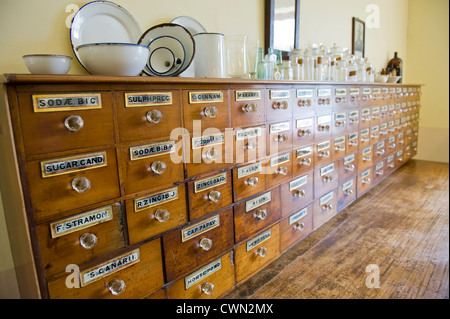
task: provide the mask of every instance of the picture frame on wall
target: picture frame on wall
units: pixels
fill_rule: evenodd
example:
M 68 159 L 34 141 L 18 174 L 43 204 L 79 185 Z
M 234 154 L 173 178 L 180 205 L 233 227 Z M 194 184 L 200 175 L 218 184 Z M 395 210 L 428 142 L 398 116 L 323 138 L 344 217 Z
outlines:
M 353 16 L 352 21 L 352 54 L 358 57 L 365 57 L 365 22 Z

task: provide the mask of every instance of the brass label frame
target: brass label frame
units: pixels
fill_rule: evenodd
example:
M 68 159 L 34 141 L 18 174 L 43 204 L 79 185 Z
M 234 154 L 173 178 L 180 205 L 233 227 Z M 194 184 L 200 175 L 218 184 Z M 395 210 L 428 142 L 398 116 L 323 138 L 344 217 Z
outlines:
M 35 113 L 48 112 L 70 111 L 77 110 L 81 110 L 102 109 L 102 104 L 101 93 L 76 93 L 72 94 L 38 94 L 32 95 L 33 110 Z M 40 105 L 45 100 L 49 100 L 45 103 L 47 104 L 52 100 L 59 100 L 63 105 L 50 106 Z M 92 99 L 92 98 L 96 99 L 95 102 L 90 101 L 90 102 L 85 104 L 78 101 L 81 99 Z M 75 99 L 78 100 L 74 105 Z M 66 105 L 70 103 L 70 106 Z

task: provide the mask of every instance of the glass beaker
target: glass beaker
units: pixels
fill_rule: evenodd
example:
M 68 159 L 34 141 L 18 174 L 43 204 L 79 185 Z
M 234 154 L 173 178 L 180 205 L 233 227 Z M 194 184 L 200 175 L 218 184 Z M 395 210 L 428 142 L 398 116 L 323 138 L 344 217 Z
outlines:
M 252 79 L 257 79 L 257 70 L 258 56 L 259 42 L 258 40 L 256 40 L 251 41 L 247 41 L 248 67 L 247 78 Z
M 246 78 L 247 76 L 248 61 L 247 46 L 247 35 L 229 35 L 225 36 L 226 56 L 227 73 L 228 77 L 235 78 Z

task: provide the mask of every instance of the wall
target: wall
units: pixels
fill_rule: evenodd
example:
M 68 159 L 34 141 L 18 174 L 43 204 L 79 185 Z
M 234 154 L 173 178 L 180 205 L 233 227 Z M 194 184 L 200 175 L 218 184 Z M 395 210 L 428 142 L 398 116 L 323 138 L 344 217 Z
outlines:
M 419 138 L 419 143 L 417 159 L 449 163 L 449 0 L 434 0 L 430 1 L 420 0 L 410 0 L 409 10 L 410 20 L 408 28 L 408 78 L 411 82 L 424 84 L 421 102 Z

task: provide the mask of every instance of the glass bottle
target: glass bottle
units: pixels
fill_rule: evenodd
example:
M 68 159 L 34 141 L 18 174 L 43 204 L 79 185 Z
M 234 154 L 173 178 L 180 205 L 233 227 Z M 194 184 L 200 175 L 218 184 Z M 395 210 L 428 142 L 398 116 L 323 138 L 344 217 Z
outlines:
M 265 79 L 264 66 L 264 52 L 262 48 L 258 48 L 257 55 L 257 74 L 256 78 L 259 79 Z
M 292 67 L 292 61 L 288 60 L 284 61 L 283 60 L 282 75 L 282 79 L 285 80 L 293 80 L 294 78 L 294 70 Z
M 398 57 L 398 52 L 395 52 L 394 57 L 394 58 L 390 60 L 386 68 L 386 69 L 387 74 L 392 74 L 390 73 L 394 72 L 394 76 L 398 76 L 402 77 L 403 69 L 403 63 L 402 59 Z M 400 78 L 400 80 L 396 83 L 402 83 L 402 78 Z
M 357 82 L 358 79 L 357 74 L 357 66 L 356 62 L 355 57 L 352 57 L 348 62 L 348 71 L 347 69 L 348 76 L 348 81 L 353 82 Z

